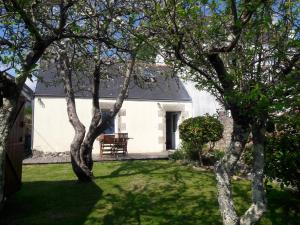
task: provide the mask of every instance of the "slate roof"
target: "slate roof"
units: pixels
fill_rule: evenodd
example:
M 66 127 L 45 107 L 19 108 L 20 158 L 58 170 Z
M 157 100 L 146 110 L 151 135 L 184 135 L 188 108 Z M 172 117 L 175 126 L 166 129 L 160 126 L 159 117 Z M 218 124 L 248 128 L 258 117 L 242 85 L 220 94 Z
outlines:
M 171 69 L 168 67 L 163 65 L 147 64 L 143 64 L 135 67 L 134 79 L 132 79 L 129 86 L 127 99 L 134 100 L 150 100 L 173 101 L 192 101 L 188 93 L 179 78 L 173 74 Z M 40 70 L 39 75 L 43 81 L 38 81 L 35 91 L 35 96 L 60 97 L 64 97 L 64 91 L 62 82 L 58 75 L 57 70 L 55 65 L 50 65 L 46 69 Z M 121 88 L 125 71 L 122 67 L 117 67 L 120 69 L 111 66 L 107 71 L 107 75 L 108 79 L 101 79 L 99 93 L 101 99 L 109 99 L 116 98 Z M 87 98 L 91 98 L 91 90 L 90 92 L 91 85 L 87 85 L 92 81 L 86 76 L 84 78 L 76 79 L 73 82 L 74 89 L 76 89 L 75 93 L 76 97 Z M 138 74 L 144 74 L 142 76 Z

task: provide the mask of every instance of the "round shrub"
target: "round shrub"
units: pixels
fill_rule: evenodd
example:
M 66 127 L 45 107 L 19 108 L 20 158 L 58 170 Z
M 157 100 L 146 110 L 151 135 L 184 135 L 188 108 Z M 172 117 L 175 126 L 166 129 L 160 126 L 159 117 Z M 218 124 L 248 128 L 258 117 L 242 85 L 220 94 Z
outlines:
M 224 128 L 223 126 L 218 119 L 212 116 L 205 115 L 207 116 L 201 116 L 187 119 L 182 122 L 179 127 L 180 133 L 180 137 L 183 141 L 194 144 L 198 146 L 201 146 L 209 142 L 215 142 L 221 139 L 222 137 L 223 132 Z
M 221 139 L 223 132 L 224 128 L 218 119 L 213 116 L 205 115 L 206 116 L 201 116 L 187 119 L 182 122 L 179 127 L 180 137 L 183 141 L 183 145 L 189 149 L 184 149 L 193 160 L 197 155 L 202 165 L 202 151 L 203 145 L 209 142 L 215 142 Z

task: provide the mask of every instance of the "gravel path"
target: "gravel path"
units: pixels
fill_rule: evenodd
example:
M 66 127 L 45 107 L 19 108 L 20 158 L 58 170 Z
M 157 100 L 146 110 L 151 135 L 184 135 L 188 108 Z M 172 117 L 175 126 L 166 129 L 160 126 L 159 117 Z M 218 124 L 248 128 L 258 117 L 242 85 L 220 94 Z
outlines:
M 71 161 L 69 152 L 58 152 L 44 153 L 40 151 L 33 150 L 33 152 L 32 156 L 27 158 L 23 160 L 23 164 L 40 164 L 59 163 L 70 163 Z M 147 153 L 143 154 L 139 153 L 130 153 L 125 156 L 119 156 L 116 158 L 112 156 L 108 155 L 106 155 L 102 158 L 100 158 L 99 154 L 97 154 L 93 155 L 93 160 L 96 161 L 106 161 L 127 160 L 135 160 L 164 159 L 168 159 L 169 152 L 161 152 L 159 153 Z

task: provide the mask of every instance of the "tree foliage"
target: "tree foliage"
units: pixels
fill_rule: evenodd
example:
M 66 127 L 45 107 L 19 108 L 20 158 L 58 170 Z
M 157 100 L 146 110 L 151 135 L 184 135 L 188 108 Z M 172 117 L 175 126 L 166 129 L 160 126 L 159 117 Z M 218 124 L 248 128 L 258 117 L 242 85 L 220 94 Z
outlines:
M 142 15 L 141 8 L 145 7 L 143 2 L 133 0 L 123 1 L 118 0 L 108 1 L 78 0 L 44 1 L 29 1 L 11 0 L 0 2 L 1 15 L 0 20 L 0 49 L 1 53 L 0 92 L 1 105 L 0 110 L 0 126 L 3 137 L 0 141 L 0 167 L 4 159 L 1 154 L 8 136 L 10 123 L 15 109 L 16 103 L 26 79 L 31 77 L 33 72 L 39 67 L 40 58 L 45 62 L 50 61 L 59 67 L 58 71 L 64 70 L 64 80 L 69 103 L 75 107 L 75 100 L 72 81 L 74 75 L 73 71 L 80 73 L 85 70 L 84 76 L 89 72 L 89 78 L 83 77 L 92 81 L 88 91 L 93 93 L 93 118 L 85 142 L 78 146 L 84 148 L 81 152 L 84 156 L 80 155 L 77 148 L 76 155 L 72 155 L 72 160 L 80 158 L 81 162 L 77 161 L 78 170 L 85 168 L 89 175 L 87 180 L 91 180 L 91 145 L 101 130 L 118 112 L 127 93 L 126 88 L 129 82 L 129 76 L 124 83 L 123 88 L 111 112 L 109 120 L 101 120 L 101 112 L 98 100 L 99 79 L 105 77 L 105 68 L 113 62 L 117 61 L 124 64 L 123 68 L 133 69 L 127 62 L 134 56 L 142 53 L 135 50 L 144 42 L 145 32 L 141 29 L 136 33 L 136 29 L 142 27 Z M 10 69 L 16 73 L 16 80 L 12 81 L 2 74 Z M 85 127 L 77 120 L 81 134 L 85 138 Z M 0 173 L 0 183 L 2 178 Z
M 266 140 L 266 163 L 265 168 L 267 180 L 272 180 L 281 181 L 282 187 L 290 185 L 297 188 L 300 191 L 300 146 L 300 106 L 300 82 L 299 70 L 295 70 L 285 77 L 283 83 L 275 88 L 274 87 L 276 97 L 272 106 L 273 113 L 270 116 L 271 129 L 268 130 L 269 133 Z
M 79 23 L 80 27 L 84 29 L 80 35 L 70 38 L 66 41 L 57 43 L 50 52 L 50 57 L 52 51 L 56 61 L 57 73 L 63 81 L 67 103 L 67 108 L 69 119 L 75 131 L 75 135 L 70 147 L 73 169 L 79 180 L 86 181 L 91 181 L 93 177 L 92 170 L 93 166 L 92 151 L 94 141 L 111 123 L 119 111 L 125 98 L 128 96 L 128 88 L 134 69 L 136 58 L 147 54 L 142 54 L 141 48 L 147 35 L 144 31 L 140 17 L 142 3 L 138 8 L 134 1 L 124 1 L 105 2 L 100 1 L 87 3 L 81 6 L 83 10 L 89 12 L 86 16 L 86 20 Z M 115 101 L 110 108 L 106 108 L 109 112 L 107 116 L 102 115 L 99 99 L 100 79 L 118 79 L 123 81 Z M 77 115 L 75 94 L 79 87 L 75 83 L 82 87 L 80 91 L 91 92 L 92 100 L 92 117 L 89 125 L 87 131 Z
M 9 133 L 17 108 L 18 100 L 23 86 L 26 80 L 37 67 L 37 64 L 47 48 L 53 43 L 62 39 L 67 38 L 74 34 L 72 29 L 70 29 L 70 21 L 73 21 L 70 12 L 79 1 L 67 0 L 69 1 L 34 1 L 4 0 L 0 2 L 0 58 L 0 129 L 0 196 L 0 204 L 3 198 L 4 176 L 4 164 L 6 156 L 5 151 Z M 5 72 L 10 70 L 17 72 L 15 81 L 7 76 Z
M 278 92 L 282 91 L 281 86 L 285 86 L 288 77 L 300 66 L 296 63 L 300 60 L 300 20 L 299 1 L 282 1 L 278 0 L 270 1 L 223 1 L 169 0 L 155 4 L 156 13 L 152 15 L 154 27 L 169 63 L 179 67 L 185 66 L 186 78 L 196 82 L 199 88 L 204 88 L 214 95 L 231 113 L 233 120 L 233 132 L 230 145 L 225 155 L 215 168 L 219 194 L 218 199 L 224 224 L 252 224 L 259 220 L 266 209 L 266 201 L 263 184 L 264 152 L 266 121 L 275 111 L 280 109 L 281 105 L 277 104 Z M 231 185 L 230 178 L 249 138 L 250 131 L 253 138 L 253 153 L 254 157 L 252 189 L 253 202 L 247 211 L 241 216 L 237 215 L 231 195 Z M 296 75 L 290 78 L 297 82 Z

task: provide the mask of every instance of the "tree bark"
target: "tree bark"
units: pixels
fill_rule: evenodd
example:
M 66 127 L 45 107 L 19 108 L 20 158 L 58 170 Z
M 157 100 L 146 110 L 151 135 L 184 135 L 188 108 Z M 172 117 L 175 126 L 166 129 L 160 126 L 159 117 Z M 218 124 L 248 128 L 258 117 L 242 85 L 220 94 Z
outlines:
M 86 136 L 83 141 L 83 143 L 81 146 L 80 152 L 82 159 L 90 170 L 92 170 L 93 166 L 92 152 L 93 146 L 94 141 L 97 137 L 96 129 L 101 121 L 101 111 L 99 101 L 99 96 L 100 78 L 100 74 L 101 64 L 100 59 L 95 66 L 95 68 L 93 73 L 93 77 L 92 98 L 92 117 L 87 135 Z
M 112 109 L 108 117 L 104 120 L 102 120 L 101 112 L 99 102 L 99 94 L 101 61 L 99 60 L 95 67 L 93 74 L 92 103 L 92 108 L 93 110 L 91 122 L 87 134 L 85 131 L 85 127 L 81 122 L 77 114 L 76 110 L 75 97 L 72 82 L 72 66 L 65 49 L 61 48 L 58 56 L 59 60 L 58 69 L 63 79 L 67 105 L 67 111 L 70 123 L 71 123 L 75 131 L 75 135 L 70 147 L 72 167 L 74 172 L 80 181 L 91 181 L 93 176 L 92 170 L 93 166 L 92 151 L 94 141 L 107 127 L 114 118 L 122 106 L 123 102 L 127 95 L 127 92 L 135 62 L 135 55 L 127 67 L 123 85 Z
M 4 198 L 5 164 L 5 158 L 7 142 L 9 134 L 10 129 L 12 126 L 14 116 L 16 113 L 18 100 L 20 95 L 21 91 L 17 84 L 12 80 L 6 77 L 4 73 L 0 74 L 1 91 L 3 95 L 1 100 L 2 104 L 0 108 L 0 205 Z M 23 84 L 18 84 L 21 86 Z
M 67 111 L 69 120 L 75 131 L 75 134 L 70 147 L 71 159 L 72 167 L 74 172 L 80 181 L 92 181 L 92 173 L 85 163 L 80 153 L 80 148 L 85 136 L 85 127 L 80 121 L 76 111 L 75 97 L 72 84 L 72 75 L 69 59 L 65 51 L 62 49 L 59 55 L 59 59 L 58 70 L 59 70 L 63 80 L 67 104 Z
M 220 162 L 215 165 L 215 170 L 217 182 L 218 200 L 224 225 L 250 225 L 256 223 L 262 216 L 266 209 L 266 198 L 263 184 L 264 170 L 264 153 L 265 131 L 264 122 L 252 124 L 251 131 L 253 139 L 253 153 L 254 161 L 253 166 L 252 189 L 252 204 L 244 214 L 240 217 L 237 214 L 234 206 L 231 189 L 231 178 L 233 174 L 234 168 L 242 153 L 249 136 L 250 127 L 244 124 L 238 124 L 234 119 L 232 138 L 229 148 Z
M 4 198 L 4 191 L 5 167 L 5 163 L 6 145 L 9 134 L 9 129 L 11 125 L 11 120 L 15 107 L 15 103 L 12 101 L 8 99 L 3 99 L 3 105 L 0 109 L 0 204 Z
M 90 170 L 92 170 L 93 166 L 92 154 L 93 144 L 95 140 L 107 127 L 115 117 L 121 108 L 125 98 L 127 94 L 128 88 L 133 70 L 135 63 L 135 57 L 133 54 L 133 59 L 127 66 L 126 73 L 124 79 L 122 88 L 118 96 L 109 116 L 106 120 L 102 120 L 100 107 L 99 104 L 99 94 L 100 72 L 100 65 L 96 65 L 93 76 L 93 114 L 89 128 L 88 132 L 85 137 L 80 149 L 82 159 Z
M 223 220 L 224 225 L 239 225 L 239 218 L 235 210 L 232 196 L 231 183 L 231 178 L 233 174 L 234 168 L 241 155 L 249 136 L 250 128 L 245 124 L 239 124 L 234 119 L 233 126 L 233 131 L 230 145 L 226 152 L 224 156 L 220 161 L 216 163 L 215 168 L 216 179 L 217 181 L 218 199 L 220 210 Z
M 253 125 L 252 126 L 253 148 L 253 157 L 254 161 L 253 165 L 252 190 L 252 204 L 249 208 L 241 218 L 240 221 L 240 225 L 249 225 L 253 224 L 259 220 L 262 216 L 266 210 L 267 202 L 265 194 L 263 179 L 264 177 L 264 155 L 265 133 L 265 128 L 264 123 L 258 123 Z

